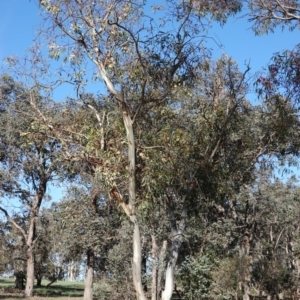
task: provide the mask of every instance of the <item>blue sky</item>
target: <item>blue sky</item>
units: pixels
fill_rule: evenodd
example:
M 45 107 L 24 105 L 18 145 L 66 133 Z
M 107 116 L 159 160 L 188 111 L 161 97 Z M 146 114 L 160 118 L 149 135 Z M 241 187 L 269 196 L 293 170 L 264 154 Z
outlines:
M 218 25 L 214 25 L 208 34 L 208 37 L 213 38 L 207 40 L 208 45 L 216 50 L 213 51 L 213 57 L 216 58 L 220 56 L 224 53 L 232 57 L 239 65 L 242 70 L 246 62 L 250 62 L 251 72 L 253 74 L 258 71 L 267 64 L 274 53 L 287 49 L 291 49 L 298 43 L 300 43 L 299 32 L 297 29 L 293 32 L 277 30 L 272 34 L 260 36 L 255 36 L 253 31 L 251 30 L 250 25 L 245 18 L 240 18 L 236 17 L 228 20 L 223 28 Z M 12 55 L 16 55 L 20 57 L 25 56 L 25 50 L 31 47 L 41 21 L 41 17 L 39 14 L 39 10 L 34 0 L 0 0 L 0 61 L 2 62 L 5 57 Z M 60 192 L 53 187 L 52 192 L 54 200 L 58 200 Z M 217 46 L 213 39 L 222 47 Z M 61 97 L 67 96 L 63 94 Z
M 300 42 L 298 29 L 290 33 L 288 30 L 282 31 L 279 29 L 273 34 L 259 36 L 255 36 L 253 32 L 250 28 L 250 25 L 245 18 L 240 18 L 237 17 L 229 19 L 223 28 L 217 25 L 214 26 L 207 35 L 223 46 L 221 50 L 212 40 L 208 39 L 208 44 L 215 49 L 214 53 L 214 57 L 220 56 L 222 52 L 234 58 L 239 64 L 242 70 L 245 62 L 250 62 L 253 73 L 259 70 L 268 63 L 273 53 L 286 49 L 292 49 L 296 44 Z M 31 46 L 41 21 L 38 8 L 34 0 L 31 1 L 27 0 L 0 0 L 0 10 L 1 14 L 0 21 L 0 61 L 10 55 L 24 56 L 25 50 Z
M 14 54 L 17 54 L 21 56 L 24 52 L 24 50 L 30 47 L 37 31 L 40 21 L 38 8 L 33 1 L 25 0 L 12 0 L 6 1 L 1 0 L 0 3 L 0 15 L 0 57 L 1 61 L 7 56 Z

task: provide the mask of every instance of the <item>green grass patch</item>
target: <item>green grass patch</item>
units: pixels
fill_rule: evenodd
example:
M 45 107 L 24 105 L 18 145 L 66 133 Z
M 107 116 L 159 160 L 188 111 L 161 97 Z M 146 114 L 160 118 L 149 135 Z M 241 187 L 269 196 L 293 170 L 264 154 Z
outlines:
M 43 299 L 40 297 L 54 297 L 58 299 L 66 297 L 82 297 L 84 290 L 84 282 L 79 282 L 59 281 L 52 284 L 51 286 L 47 287 L 45 286 L 50 282 L 46 280 L 42 280 L 42 287 L 34 287 L 34 296 L 39 298 L 37 299 Z M 21 298 L 22 291 L 20 295 L 13 289 L 14 285 L 14 278 L 4 278 L 0 280 L 0 299 L 12 299 Z
M 3 288 L 10 287 L 14 286 L 15 279 L 13 278 L 0 278 L 0 288 Z
M 60 281 L 56 282 L 51 285 L 52 286 L 46 287 L 46 286 L 49 282 L 46 281 L 41 283 L 44 285 L 40 288 L 36 288 L 37 292 L 45 290 L 49 293 L 46 295 L 59 295 L 73 297 L 81 297 L 83 296 L 84 286 L 84 282 L 80 282 Z
M 42 281 L 43 285 L 43 286 L 39 288 L 35 287 L 34 292 L 34 294 L 42 296 L 58 296 L 79 297 L 83 297 L 84 283 L 80 282 L 69 282 L 61 281 L 53 283 L 51 286 L 47 287 L 45 286 L 49 283 L 46 280 L 44 284 Z

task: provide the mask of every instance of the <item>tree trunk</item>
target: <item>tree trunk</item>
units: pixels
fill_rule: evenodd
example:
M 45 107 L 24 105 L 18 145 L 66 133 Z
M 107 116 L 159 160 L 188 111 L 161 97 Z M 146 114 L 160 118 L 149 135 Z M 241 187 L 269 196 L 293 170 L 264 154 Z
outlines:
M 27 297 L 31 297 L 33 293 L 34 279 L 34 268 L 35 264 L 34 259 L 34 253 L 33 253 L 36 240 L 36 221 L 38 217 L 40 207 L 44 196 L 46 192 L 47 182 L 48 179 L 46 178 L 41 179 L 38 187 L 35 187 L 35 191 L 36 193 L 32 203 L 29 220 L 29 224 L 28 233 L 26 234 L 25 230 L 20 226 L 12 219 L 10 217 L 6 210 L 1 207 L 0 206 L 0 210 L 4 213 L 8 220 L 10 222 L 18 229 L 26 240 L 27 252 L 27 267 L 26 284 L 24 296 Z
M 36 287 L 41 287 L 42 277 L 43 279 L 43 274 L 42 269 L 43 271 L 42 262 L 36 262 L 35 260 L 34 264 L 35 270 L 35 278 L 37 282 Z
M 244 218 L 245 225 L 246 225 L 244 229 L 240 247 L 241 251 L 241 257 L 243 258 L 244 278 L 242 278 L 242 282 L 243 300 L 250 300 L 250 288 L 252 273 L 252 257 L 250 253 L 250 243 L 252 238 L 252 234 L 251 230 L 252 230 L 251 222 L 249 222 L 249 203 L 247 200 L 246 204 L 245 219 Z
M 93 281 L 94 263 L 94 250 L 92 249 L 88 249 L 87 254 L 87 270 L 85 284 L 84 295 L 83 300 L 93 300 Z
M 37 287 L 41 287 L 42 285 L 41 286 L 42 279 L 43 278 L 39 277 L 37 279 L 37 284 L 36 285 Z
M 164 269 L 164 263 L 166 255 L 167 246 L 167 242 L 168 241 L 164 240 L 162 246 L 159 256 L 158 261 L 158 266 L 157 283 L 157 294 L 156 299 L 160 299 L 162 287 L 162 277 Z
M 46 192 L 46 185 L 47 181 L 41 181 L 39 188 L 36 190 L 36 194 L 34 199 L 30 216 L 30 223 L 28 231 L 27 240 L 26 245 L 27 243 L 27 274 L 26 278 L 25 297 L 31 297 L 33 293 L 34 277 L 34 254 L 33 252 L 36 240 L 36 220 L 38 216 L 40 207 L 44 196 Z
M 74 271 L 75 266 L 75 262 L 72 260 L 70 264 L 68 266 L 68 279 L 69 281 L 73 281 L 75 280 Z
M 24 290 L 25 285 L 24 287 L 25 276 L 23 271 L 16 271 L 14 274 L 15 278 L 16 276 L 15 283 L 15 288 L 20 290 Z
M 132 267 L 134 288 L 135 288 L 137 300 L 146 300 L 144 293 L 142 284 L 141 267 L 141 243 L 140 232 L 135 210 L 136 200 L 136 163 L 135 142 L 133 126 L 133 121 L 127 110 L 127 107 L 122 90 L 120 94 L 115 88 L 113 83 L 110 79 L 100 58 L 98 58 L 96 63 L 109 91 L 114 95 L 119 105 L 123 115 L 123 121 L 126 131 L 127 140 L 128 144 L 128 160 L 129 164 L 128 169 L 128 189 L 129 195 L 128 204 L 123 201 L 120 204 L 129 218 L 134 227 L 133 232 L 133 260 Z M 97 42 L 95 37 L 96 33 L 93 33 L 92 39 L 96 46 Z
M 151 300 L 157 300 L 156 295 L 157 297 L 157 273 L 158 269 L 157 266 L 158 264 L 157 259 L 158 261 L 157 252 L 158 248 L 157 246 L 156 239 L 154 234 L 151 234 L 152 244 L 152 252 L 151 256 L 152 262 L 152 277 L 151 296 Z
M 250 233 L 248 228 L 246 228 L 244 232 L 244 234 L 242 242 L 242 253 L 244 261 L 244 269 L 243 288 L 243 300 L 250 300 L 250 287 L 252 271 L 252 257 L 250 254 Z
M 145 293 L 148 291 L 148 285 L 147 287 L 148 282 L 147 281 L 147 277 L 145 276 L 147 273 L 147 253 L 143 253 L 142 258 L 142 281 L 143 289 Z
M 28 251 L 27 249 L 27 269 L 26 282 L 25 293 L 25 297 L 32 297 L 33 292 L 34 280 L 34 258 L 33 251 L 32 247 L 29 247 Z
M 296 267 L 297 276 L 296 287 L 296 295 L 299 295 L 300 293 L 300 261 L 297 257 L 295 260 L 296 264 L 295 263 Z
M 141 241 L 140 232 L 135 210 L 136 200 L 136 163 L 135 142 L 133 128 L 133 123 L 130 116 L 127 112 L 123 110 L 123 120 L 127 135 L 128 149 L 129 173 L 129 181 L 128 185 L 129 197 L 128 205 L 124 203 L 122 204 L 123 208 L 130 219 L 134 227 L 133 234 L 133 260 L 132 267 L 134 288 L 135 288 L 137 300 L 146 300 L 142 284 L 141 267 L 142 256 L 141 249 Z
M 139 227 L 136 220 L 136 216 L 132 216 L 130 220 L 135 220 L 134 226 L 133 241 L 133 261 L 132 266 L 133 276 L 133 280 L 136 293 L 137 300 L 146 300 L 142 284 L 141 267 L 141 262 L 142 258 L 141 251 L 141 243 Z
M 183 209 L 180 223 L 175 233 L 175 229 L 176 223 L 173 216 L 173 211 L 171 211 L 171 223 L 173 234 L 173 239 L 171 252 L 170 254 L 165 277 L 165 288 L 162 294 L 162 300 L 170 300 L 172 296 L 174 288 L 174 280 L 175 268 L 178 257 L 179 251 L 182 241 L 186 222 L 187 214 L 186 209 Z
M 63 273 L 63 271 L 62 267 L 58 267 L 59 271 L 57 273 L 55 270 L 55 273 L 52 278 L 50 283 L 47 284 L 47 288 L 48 287 L 50 286 L 60 278 L 62 273 Z
M 160 299 L 161 293 L 161 287 L 162 275 L 164 267 L 164 262 L 166 254 L 167 245 L 167 241 L 163 241 L 162 247 L 160 252 L 158 256 L 158 247 L 156 241 L 155 235 L 153 234 L 151 235 L 152 241 L 152 281 L 151 300 L 156 300 Z

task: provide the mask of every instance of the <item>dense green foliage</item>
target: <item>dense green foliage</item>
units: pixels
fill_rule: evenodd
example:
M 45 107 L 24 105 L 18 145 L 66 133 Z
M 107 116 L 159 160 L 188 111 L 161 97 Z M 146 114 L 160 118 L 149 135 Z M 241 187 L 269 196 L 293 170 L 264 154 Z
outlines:
M 90 300 L 93 293 L 104 299 L 170 299 L 173 292 L 183 299 L 248 299 L 252 296 L 266 295 L 276 298 L 282 292 L 287 298 L 299 293 L 300 278 L 299 235 L 299 189 L 297 180 L 282 182 L 273 176 L 278 167 L 296 166 L 300 148 L 299 89 L 299 47 L 274 56 L 267 72 L 251 83 L 248 75 L 250 66 L 242 73 L 232 57 L 223 56 L 214 61 L 199 37 L 211 20 L 222 23 L 243 9 L 244 1 L 166 1 L 165 5 L 152 6 L 154 10 L 167 18 L 161 23 L 155 23 L 155 14 L 149 17 L 144 1 L 39 0 L 46 22 L 41 31 L 47 34 L 50 58 L 63 61 L 62 74 L 67 74 L 68 78 L 59 78 L 56 82 L 70 81 L 75 87 L 76 95 L 58 103 L 51 99 L 51 86 L 42 82 L 46 75 L 39 53 L 32 51 L 31 70 L 22 69 L 17 60 L 8 59 L 10 75 L 3 74 L 0 81 L 0 211 L 5 217 L 0 226 L 1 273 L 27 274 L 25 296 L 32 296 L 33 274 L 41 286 L 41 279 L 49 278 L 49 286 L 58 279 L 86 277 L 84 300 Z M 298 1 L 249 1 L 249 12 L 256 34 L 271 31 L 280 24 L 294 28 L 293 22 L 298 22 Z M 105 82 L 105 90 L 100 96 L 85 92 L 85 81 L 100 78 Z M 49 198 L 48 187 L 55 184 L 66 187 L 60 201 L 42 207 Z M 255 105 L 247 97 L 253 83 L 259 103 Z M 95 69 L 94 75 L 87 74 L 85 67 L 92 63 Z M 22 288 L 22 279 L 19 275 L 18 287 Z

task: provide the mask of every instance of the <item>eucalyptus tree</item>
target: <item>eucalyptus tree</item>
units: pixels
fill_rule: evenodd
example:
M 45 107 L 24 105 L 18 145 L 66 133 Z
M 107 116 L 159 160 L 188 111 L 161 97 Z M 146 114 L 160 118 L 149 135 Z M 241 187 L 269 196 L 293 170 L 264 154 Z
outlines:
M 258 180 L 254 185 L 244 190 L 237 196 L 236 217 L 235 221 L 227 235 L 228 243 L 224 243 L 224 249 L 228 254 L 223 255 L 220 267 L 216 270 L 220 270 L 220 274 L 227 272 L 229 277 L 234 278 L 230 284 L 220 276 L 215 276 L 216 280 L 216 292 L 225 293 L 230 289 L 245 298 L 245 290 L 242 295 L 238 285 L 248 283 L 252 288 L 252 292 L 247 292 L 253 296 L 265 294 L 271 299 L 278 297 L 280 293 L 284 293 L 284 297 L 291 297 L 291 295 L 297 294 L 299 277 L 299 259 L 297 250 L 299 246 L 298 243 L 299 229 L 297 217 L 299 210 L 299 187 L 293 182 L 282 183 L 281 181 L 271 182 L 270 177 Z M 217 232 L 224 233 L 221 223 L 213 228 Z M 245 229 L 247 230 L 247 239 L 244 233 Z M 226 225 L 229 221 L 224 221 Z
M 1 205 L 0 209 L 7 219 L 19 232 L 26 242 L 26 253 L 27 269 L 25 295 L 32 296 L 34 277 L 34 249 L 37 243 L 39 236 L 36 225 L 42 203 L 47 197 L 47 185 L 55 180 L 60 166 L 57 159 L 57 156 L 60 150 L 60 145 L 47 131 L 47 126 L 39 122 L 37 117 L 33 112 L 32 105 L 41 112 L 51 115 L 53 107 L 49 99 L 39 95 L 37 88 L 25 88 L 21 83 L 15 82 L 10 76 L 4 75 L 0 79 L 1 99 L 1 116 L 0 120 L 1 150 L 1 184 L 0 189 L 3 196 L 8 197 L 9 201 L 19 201 L 22 213 L 24 216 L 24 226 L 13 218 L 10 211 Z
M 252 106 L 245 98 L 247 87 L 243 74 L 239 72 L 234 62 L 230 59 L 223 58 L 214 64 L 210 64 L 211 72 L 199 73 L 199 85 L 186 102 L 181 100 L 181 109 L 177 108 L 173 117 L 165 127 L 152 136 L 161 140 L 159 145 L 164 145 L 164 150 L 160 152 L 148 150 L 143 154 L 148 161 L 144 170 L 155 171 L 155 181 L 165 188 L 155 190 L 168 190 L 171 186 L 173 195 L 178 191 L 177 199 L 184 198 L 190 217 L 202 211 L 206 211 L 207 216 L 199 218 L 204 223 L 212 224 L 224 218 L 225 211 L 232 219 L 236 219 L 236 206 L 235 197 L 245 185 L 251 184 L 256 179 L 255 170 L 258 165 L 271 165 L 274 158 L 284 159 L 280 149 L 286 149 L 285 155 L 298 155 L 298 134 L 299 122 L 294 110 L 290 104 L 282 99 L 272 100 L 266 99 L 261 107 Z M 241 249 L 247 256 L 248 234 L 248 227 L 245 226 L 239 240 Z M 221 236 L 226 245 L 225 236 L 230 229 L 223 225 Z M 244 278 L 245 296 L 248 289 L 249 281 Z M 173 110 L 162 114 L 174 114 Z M 248 268 L 245 263 L 244 273 Z M 167 187 L 169 179 L 172 183 Z M 175 160 L 178 154 L 180 159 Z M 185 99 L 180 95 L 180 99 Z
M 0 244 L 0 251 L 2 259 L 1 258 L 0 269 L 0 273 L 2 274 L 9 273 L 11 272 L 12 264 L 12 260 L 10 248 L 10 244 L 6 237 L 8 236 L 9 229 L 6 223 L 7 222 L 1 222 L 0 229 L 0 237 L 1 235 Z
M 298 222 L 299 206 L 299 188 L 296 183 L 291 181 L 285 184 L 278 181 L 277 182 L 258 186 L 258 190 L 252 194 L 256 202 L 256 227 L 257 227 L 254 238 L 255 244 L 254 256 L 253 281 L 270 295 L 276 298 L 281 291 L 287 295 L 291 295 L 299 293 L 299 256 L 297 252 L 299 248 L 299 226 Z
M 102 181 L 112 199 L 121 206 L 133 226 L 133 280 L 137 299 L 147 299 L 143 290 L 141 271 L 142 254 L 140 226 L 143 212 L 155 212 L 162 205 L 169 213 L 172 234 L 170 250 L 166 271 L 165 287 L 161 297 L 165 300 L 171 298 L 174 285 L 174 274 L 180 246 L 182 242 L 188 210 L 207 198 L 223 205 L 228 203 L 233 211 L 232 196 L 243 185 L 254 180 L 253 170 L 260 159 L 277 152 L 280 145 L 289 143 L 288 136 L 277 134 L 278 127 L 272 128 L 271 121 L 265 126 L 262 120 L 275 106 L 267 107 L 265 111 L 252 107 L 245 97 L 247 90 L 246 74 L 241 74 L 231 60 L 220 60 L 215 73 L 210 71 L 209 57 L 200 37 L 205 27 L 205 16 L 210 15 L 216 20 L 224 22 L 228 16 L 240 10 L 242 2 L 214 1 L 193 1 L 153 3 L 151 13 L 145 2 L 120 1 L 40 0 L 39 4 L 45 14 L 45 24 L 49 26 L 46 32 L 50 41 L 49 53 L 52 58 L 70 62 L 70 72 L 77 87 L 78 97 L 81 102 L 84 80 L 88 77 L 84 67 L 94 66 L 94 78 L 102 78 L 108 93 L 107 98 L 117 114 L 113 126 L 121 130 L 108 135 L 110 123 L 105 110 L 99 110 L 88 102 L 86 106 L 94 113 L 97 123 L 92 140 L 93 162 L 91 166 L 102 176 Z M 292 132 L 296 122 L 292 117 L 292 123 L 285 122 L 286 132 Z M 56 130 L 60 137 L 63 131 Z M 158 295 L 154 291 L 153 300 Z M 89 155 L 83 151 L 83 156 Z
M 153 243 L 153 262 L 160 261 L 152 270 L 152 298 L 157 299 L 160 295 L 165 256 L 168 250 L 172 253 L 170 266 L 166 269 L 167 278 L 165 290 L 172 285 L 176 261 L 172 261 L 174 254 L 172 250 L 175 246 L 178 255 L 178 249 L 182 241 L 187 212 L 191 213 L 205 199 L 218 202 L 225 199 L 226 194 L 233 193 L 240 185 L 252 180 L 253 163 L 262 154 L 257 145 L 266 141 L 254 143 L 257 139 L 254 132 L 247 131 L 245 126 L 253 126 L 252 118 L 254 113 L 244 97 L 246 89 L 245 74 L 239 73 L 236 65 L 232 60 L 224 58 L 215 64 L 207 62 L 212 71 L 199 72 L 198 76 L 199 84 L 198 89 L 178 88 L 177 93 L 169 104 L 161 108 L 156 108 L 141 117 L 137 117 L 138 126 L 136 133 L 138 137 L 136 157 L 137 161 L 136 175 L 137 193 L 138 199 L 145 199 L 136 205 L 139 218 L 141 220 L 142 234 L 150 233 Z M 72 144 L 76 143 L 89 163 L 96 168 L 100 181 L 106 189 L 110 187 L 111 180 L 118 182 L 118 186 L 109 190 L 112 200 L 122 205 L 119 194 L 123 191 L 125 195 L 124 183 L 126 179 L 125 172 L 127 150 L 122 141 L 122 134 L 120 127 L 120 119 L 111 115 L 103 120 L 107 123 L 104 135 L 96 117 L 89 119 L 87 113 L 82 109 L 73 115 L 69 109 L 68 118 L 61 125 L 68 134 L 73 132 Z M 239 136 L 244 139 L 244 151 L 233 150 L 231 146 L 240 142 Z M 104 136 L 104 151 L 98 148 Z M 103 108 L 98 107 L 97 114 L 102 116 Z M 160 252 L 156 246 L 159 231 L 159 240 Z M 83 135 L 86 139 L 86 145 L 80 140 Z M 91 105 L 85 97 L 85 106 Z M 228 181 L 231 177 L 232 187 L 228 186 Z M 171 240 L 168 227 L 171 222 Z M 180 220 L 178 228 L 175 220 Z M 247 139 L 244 130 L 250 135 Z M 82 164 L 82 159 L 76 163 Z M 95 102 L 92 107 L 97 107 Z M 258 125 L 255 129 L 260 130 Z
M 16 277 L 15 282 L 15 288 L 22 290 L 24 289 L 25 276 L 26 272 L 26 258 L 25 247 L 26 243 L 23 236 L 22 238 L 19 233 L 17 229 L 8 222 L 2 222 L 1 227 L 1 274 L 5 274 L 8 276 L 14 275 Z M 24 225 L 24 220 L 19 216 L 15 215 L 11 217 L 20 224 Z
M 69 57 L 74 65 L 83 63 L 87 58 L 95 65 L 95 76 L 103 79 L 113 102 L 120 113 L 126 133 L 128 162 L 128 200 L 121 192 L 114 193 L 134 226 L 133 259 L 133 280 L 138 299 L 145 299 L 142 286 L 141 275 L 141 245 L 139 224 L 136 214 L 136 205 L 140 200 L 136 198 L 136 170 L 134 126 L 138 117 L 166 103 L 177 92 L 176 86 L 186 84 L 192 86 L 194 82 L 195 74 L 202 68 L 205 55 L 199 35 L 199 14 L 194 14 L 195 8 L 193 2 L 176 3 L 171 1 L 166 3 L 165 7 L 154 3 L 152 7 L 164 21 L 154 22 L 153 15 L 147 15 L 145 3 L 130 1 L 89 1 L 55 1 L 41 0 L 40 3 L 49 23 L 52 42 L 49 46 L 50 56 L 57 59 L 61 54 L 61 50 L 66 49 Z M 178 234 L 174 236 L 173 247 L 169 261 L 169 266 L 163 299 L 170 299 L 173 288 L 173 278 L 180 242 L 174 238 L 182 235 L 186 215 L 185 208 L 182 213 L 182 225 L 176 230 Z M 74 76 L 77 81 L 83 81 L 85 70 L 79 66 L 79 70 Z M 112 191 L 120 191 L 117 183 L 112 181 L 110 187 Z M 59 44 L 59 36 L 62 36 L 68 47 Z M 210 7 L 206 8 L 204 14 L 211 13 Z M 239 10 L 235 7 L 224 12 Z M 220 13 L 213 15 L 219 20 Z
M 262 34 L 274 31 L 277 26 L 284 28 L 286 27 L 290 30 L 294 30 L 299 26 L 300 16 L 300 5 L 299 1 L 283 0 L 273 0 L 269 1 L 263 0 L 247 0 L 250 10 L 249 17 L 251 18 L 248 20 L 253 22 L 253 28 L 256 34 Z
M 56 220 L 53 230 L 60 228 L 62 229 L 59 240 L 60 244 L 58 251 L 63 251 L 65 254 L 65 260 L 71 259 L 76 260 L 76 256 L 81 261 L 83 256 L 86 257 L 86 275 L 84 297 L 87 300 L 92 299 L 92 293 L 93 277 L 96 269 L 98 274 L 109 272 L 107 269 L 107 253 L 114 243 L 115 232 L 118 228 L 118 219 L 114 211 L 110 206 L 105 194 L 99 192 L 93 195 L 94 189 L 84 187 L 80 188 L 74 186 L 69 189 L 67 194 L 60 203 L 55 204 L 55 211 L 53 216 Z
M 51 217 L 47 209 L 43 208 L 40 212 L 38 220 L 37 219 L 36 229 L 38 233 L 38 238 L 35 245 L 34 250 L 34 274 L 36 281 L 36 286 L 39 287 L 42 285 L 42 279 L 49 279 L 54 272 L 54 267 L 50 259 L 51 252 L 53 247 L 52 231 L 53 229 L 51 225 Z

